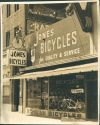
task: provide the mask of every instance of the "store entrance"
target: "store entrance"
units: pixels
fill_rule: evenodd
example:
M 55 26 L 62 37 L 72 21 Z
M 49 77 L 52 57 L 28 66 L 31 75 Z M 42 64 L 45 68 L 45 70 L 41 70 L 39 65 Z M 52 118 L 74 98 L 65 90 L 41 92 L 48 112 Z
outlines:
M 20 80 L 18 79 L 16 80 L 14 80 L 13 83 L 12 90 L 13 88 L 12 92 L 13 90 L 12 99 L 12 111 L 18 111 L 19 101 L 19 88 Z
M 98 91 L 97 93 L 97 79 L 90 79 L 92 80 L 88 80 L 87 85 L 87 118 L 97 119 L 98 115 L 97 117 L 98 113 L 98 108 L 97 95 Z

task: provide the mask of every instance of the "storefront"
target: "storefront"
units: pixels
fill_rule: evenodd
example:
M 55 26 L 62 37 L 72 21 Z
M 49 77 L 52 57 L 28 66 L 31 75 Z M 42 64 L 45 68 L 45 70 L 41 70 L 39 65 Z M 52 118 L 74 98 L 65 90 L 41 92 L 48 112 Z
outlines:
M 65 68 L 61 68 L 54 70 L 36 72 L 28 73 L 17 76 L 11 78 L 15 89 L 13 89 L 14 94 L 14 98 L 16 98 L 14 104 L 18 109 L 17 108 L 18 111 L 26 114 L 27 115 L 38 116 L 45 117 L 58 118 L 60 119 L 64 117 L 79 119 L 97 119 L 98 111 L 98 85 L 97 81 L 98 81 L 97 63 L 89 63 L 91 64 L 86 64 L 78 66 L 69 67 Z M 18 78 L 19 79 L 21 80 L 19 82 Z
M 13 90 L 12 100 L 13 100 L 11 105 L 17 106 L 16 110 L 26 114 L 27 115 L 56 118 L 69 117 L 67 118 L 86 119 L 91 118 L 97 120 L 98 116 L 98 81 L 97 83 L 98 77 L 98 71 L 97 54 L 94 48 L 94 43 L 90 33 L 84 32 L 81 27 L 78 19 L 75 12 L 73 15 L 47 27 L 43 29 L 36 32 L 36 41 L 33 40 L 31 45 L 31 60 L 32 66 L 21 69 L 19 75 L 13 76 L 10 78 L 12 82 L 12 92 Z M 25 55 L 25 61 L 21 64 L 26 65 L 26 57 Z M 16 65 L 15 63 L 12 65 Z M 20 63 L 23 61 L 19 62 Z
M 50 76 L 42 77 L 35 79 L 37 80 L 26 78 L 26 84 L 27 88 L 26 95 L 27 95 L 26 102 L 26 112 L 25 110 L 26 115 L 32 115 L 39 116 L 56 118 L 69 117 L 76 118 L 80 119 L 97 118 L 97 94 L 98 93 L 97 88 L 97 73 L 96 68 L 94 71 L 84 72 L 75 73 Z
M 33 46 L 31 50 L 32 54 L 32 63 L 33 67 L 28 68 L 27 66 L 23 71 L 30 72 L 31 69 L 34 72 L 30 73 L 26 73 L 26 74 L 21 76 L 20 78 L 25 78 L 26 90 L 26 101 L 25 112 L 27 115 L 31 115 L 56 118 L 69 117 L 81 119 L 96 118 L 97 120 L 97 106 L 97 92 L 97 57 L 93 50 L 93 42 L 89 33 L 86 33 L 82 31 L 81 27 L 77 18 L 75 14 L 58 22 L 48 27 L 38 31 L 37 34 L 37 39 Z M 93 59 L 94 57 L 95 61 L 88 61 Z M 68 65 L 69 64 L 73 63 L 74 61 L 74 64 L 68 66 L 67 63 Z M 41 72 L 38 68 L 42 68 Z M 62 65 L 66 64 L 67 66 Z M 92 113 L 90 114 L 91 109 Z M 84 60 L 86 61 L 84 64 Z M 96 102 L 93 101 L 95 100 Z
M 25 111 L 27 115 L 32 115 L 55 118 L 70 117 L 82 119 L 93 118 L 97 118 L 97 107 L 97 97 L 98 93 L 97 86 L 97 64 L 95 59 L 95 62 L 90 62 L 88 61 L 84 63 L 84 60 L 88 60 L 92 58 L 96 58 L 96 55 L 93 50 L 93 42 L 89 33 L 87 33 L 83 32 L 80 25 L 76 15 L 75 14 L 70 17 L 64 19 L 42 30 L 38 31 L 37 36 L 37 40 L 35 44 L 33 46 L 32 53 L 32 59 L 33 69 L 43 68 L 47 67 L 47 71 L 43 70 L 44 71 L 38 71 L 31 73 L 26 73 L 28 74 L 22 76 L 22 78 L 25 77 L 27 91 L 26 92 L 26 106 Z M 53 70 L 49 69 L 48 71 L 48 67 L 52 66 L 51 67 L 59 65 L 62 66 L 63 64 L 70 63 L 74 63 L 72 66 L 58 67 Z M 91 114 L 90 111 L 94 111 Z M 60 30 L 58 29 L 62 29 L 62 31 Z M 28 69 L 27 67 L 26 70 Z M 95 104 L 94 102 L 95 99 Z

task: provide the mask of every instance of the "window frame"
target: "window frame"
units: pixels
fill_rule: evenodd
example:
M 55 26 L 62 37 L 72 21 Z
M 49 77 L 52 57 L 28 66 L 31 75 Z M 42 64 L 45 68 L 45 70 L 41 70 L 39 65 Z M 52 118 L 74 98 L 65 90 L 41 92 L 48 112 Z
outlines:
M 15 12 L 19 10 L 19 4 L 15 4 L 14 8 Z

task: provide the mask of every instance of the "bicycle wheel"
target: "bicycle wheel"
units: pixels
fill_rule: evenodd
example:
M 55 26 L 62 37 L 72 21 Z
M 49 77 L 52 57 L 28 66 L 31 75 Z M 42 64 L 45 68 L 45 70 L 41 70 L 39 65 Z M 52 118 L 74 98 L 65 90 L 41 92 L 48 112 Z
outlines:
M 58 103 L 57 109 L 60 111 L 62 110 L 62 102 L 60 100 Z
M 67 111 L 72 111 L 70 112 L 75 111 L 76 107 L 75 109 L 75 103 L 71 100 L 69 101 L 67 101 Z
M 85 106 L 84 102 L 78 102 L 76 106 L 76 111 L 79 112 L 84 112 L 85 108 Z
M 64 104 L 63 102 L 62 109 L 64 111 L 69 111 L 68 104 L 66 101 Z

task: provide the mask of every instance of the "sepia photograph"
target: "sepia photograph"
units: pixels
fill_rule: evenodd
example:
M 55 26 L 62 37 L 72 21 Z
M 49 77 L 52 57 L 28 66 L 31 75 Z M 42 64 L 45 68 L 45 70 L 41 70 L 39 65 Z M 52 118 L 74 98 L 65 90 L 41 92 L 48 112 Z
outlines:
M 99 31 L 99 23 L 98 19 L 99 13 L 99 0 L 94 0 L 88 1 L 56 1 L 14 2 L 2 2 L 0 6 L 0 10 L 1 30 L 1 93 L 1 104 L 0 108 L 1 112 L 1 119 L 0 123 L 3 124 L 53 124 L 76 125 L 99 125 L 99 78 L 98 74 L 99 68 L 98 64 L 99 51 L 98 53 Z

